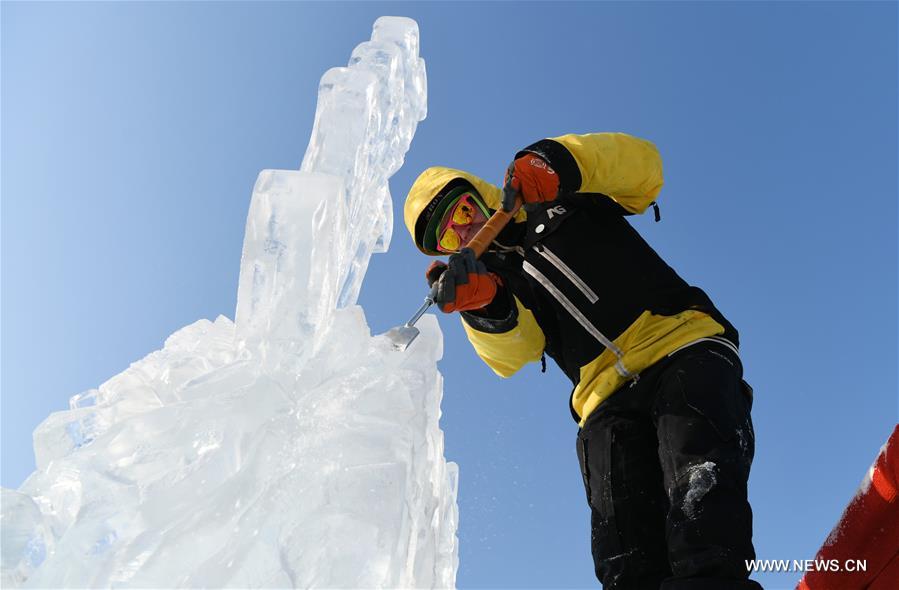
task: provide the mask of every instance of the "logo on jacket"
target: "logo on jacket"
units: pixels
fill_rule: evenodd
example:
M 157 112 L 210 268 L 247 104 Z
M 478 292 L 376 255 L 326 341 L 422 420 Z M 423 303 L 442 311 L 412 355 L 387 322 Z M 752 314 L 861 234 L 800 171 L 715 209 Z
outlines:
M 551 208 L 547 209 L 548 218 L 551 219 L 556 215 L 562 215 L 566 213 L 566 209 L 559 205 L 558 205 Z
M 531 158 L 528 163 L 533 167 L 545 170 L 548 174 L 553 175 L 555 174 L 555 171 L 549 166 L 547 162 L 540 158 Z

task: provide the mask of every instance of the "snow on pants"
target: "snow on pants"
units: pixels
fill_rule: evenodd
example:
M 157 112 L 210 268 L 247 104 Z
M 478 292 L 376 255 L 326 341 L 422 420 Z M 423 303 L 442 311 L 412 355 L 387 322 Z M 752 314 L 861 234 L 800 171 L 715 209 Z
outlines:
M 705 340 L 677 352 L 644 371 L 635 383 L 623 387 L 596 409 L 578 434 L 577 451 L 591 513 L 592 549 L 596 574 L 606 590 L 695 590 L 762 589 L 749 579 L 745 561 L 755 557 L 752 541 L 752 513 L 747 497 L 747 482 L 754 453 L 754 433 L 751 420 L 751 390 L 742 380 L 742 367 L 738 356 L 724 344 Z

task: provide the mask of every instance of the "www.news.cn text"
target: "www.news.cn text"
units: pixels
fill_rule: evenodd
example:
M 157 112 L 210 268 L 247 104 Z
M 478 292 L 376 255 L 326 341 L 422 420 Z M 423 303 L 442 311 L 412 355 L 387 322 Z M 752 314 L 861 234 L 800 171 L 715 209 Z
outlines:
M 867 572 L 867 565 L 866 560 L 851 559 L 841 560 L 836 559 L 824 560 L 809 559 L 805 560 L 747 560 L 745 563 L 748 571 L 762 573 L 780 573 L 797 572 L 801 573 L 812 572 Z

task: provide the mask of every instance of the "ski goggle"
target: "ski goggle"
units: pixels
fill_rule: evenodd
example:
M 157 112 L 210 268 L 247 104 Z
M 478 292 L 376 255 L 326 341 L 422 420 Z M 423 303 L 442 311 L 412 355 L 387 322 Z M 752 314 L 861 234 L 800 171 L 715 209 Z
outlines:
M 456 228 L 467 226 L 473 223 L 479 210 L 487 217 L 486 213 L 477 201 L 472 192 L 465 192 L 460 196 L 455 204 L 451 205 L 438 226 L 438 232 L 437 249 L 443 252 L 456 252 L 460 247 L 462 240 Z

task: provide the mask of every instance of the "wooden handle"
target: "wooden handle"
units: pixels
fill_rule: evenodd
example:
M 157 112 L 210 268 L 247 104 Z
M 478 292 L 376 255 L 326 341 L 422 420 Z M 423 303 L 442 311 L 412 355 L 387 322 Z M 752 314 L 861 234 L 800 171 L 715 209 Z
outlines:
M 512 211 L 508 212 L 501 209 L 497 210 L 466 246 L 472 249 L 476 258 L 479 258 L 487 249 L 492 242 L 506 225 L 511 221 L 521 206 L 521 201 L 519 196 Z

